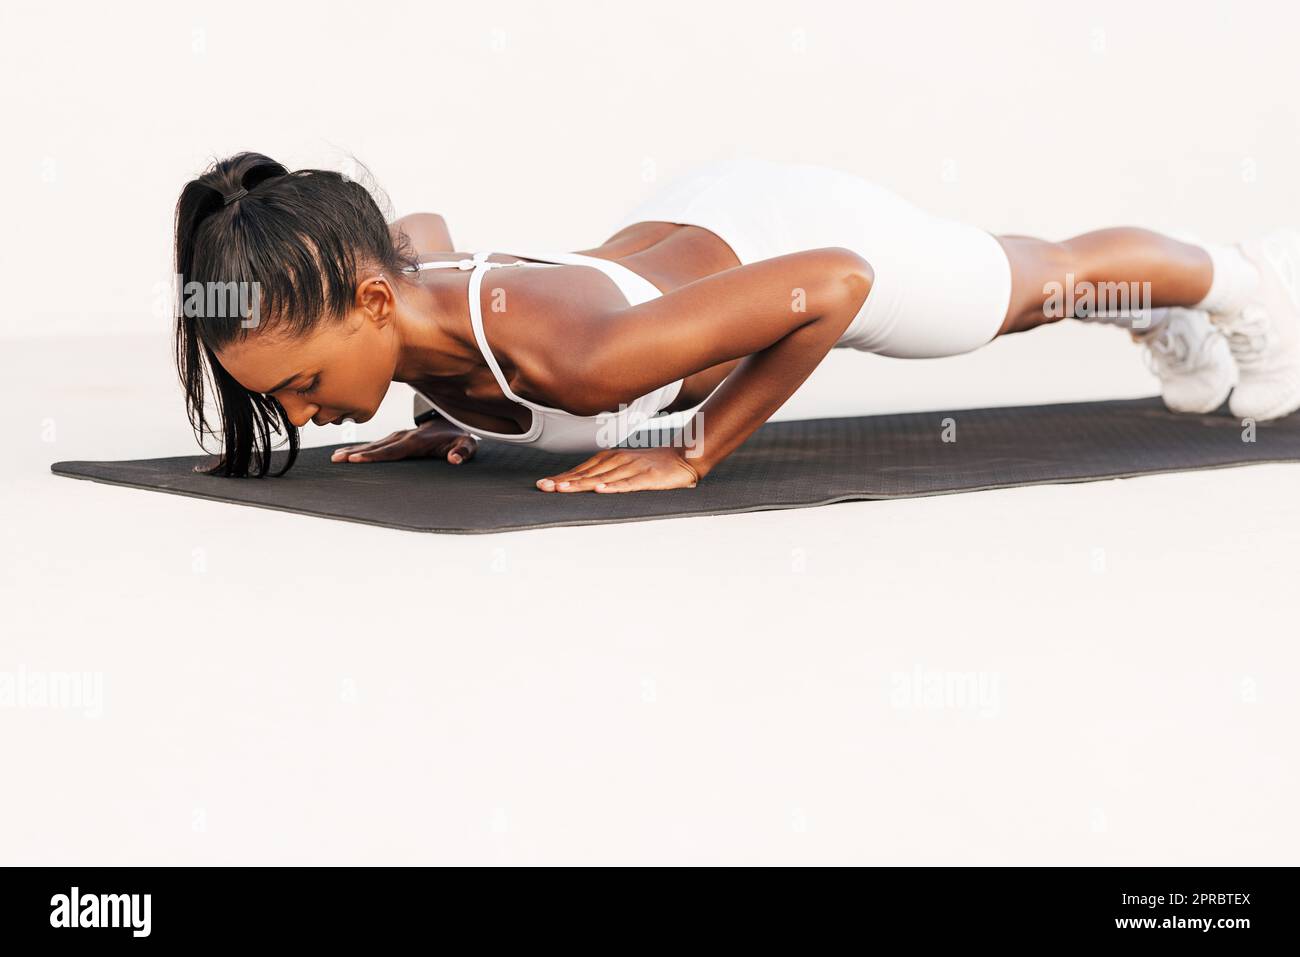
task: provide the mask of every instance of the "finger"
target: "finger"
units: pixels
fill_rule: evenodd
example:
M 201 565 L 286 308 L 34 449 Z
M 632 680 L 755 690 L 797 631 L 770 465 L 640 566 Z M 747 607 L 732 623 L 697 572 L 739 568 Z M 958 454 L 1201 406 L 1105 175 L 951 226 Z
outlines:
M 346 446 L 334 450 L 331 454 L 331 460 L 338 461 L 341 457 L 345 457 L 353 451 L 368 448 L 369 444 Z
M 373 443 L 361 446 L 356 446 L 346 450 L 337 450 L 331 456 L 331 461 L 361 461 L 357 456 L 372 454 L 382 449 L 386 449 L 400 444 L 400 440 L 388 443 Z
M 599 461 L 604 452 L 581 463 L 573 468 L 557 474 L 539 479 L 536 483 L 537 487 L 545 491 L 554 491 L 560 482 L 569 481 L 575 476 L 579 474 L 587 467 Z
M 594 490 L 598 494 L 618 493 L 645 490 L 664 489 L 670 487 L 654 479 L 653 473 L 648 470 L 629 477 L 617 480 L 600 483 Z
M 585 470 L 598 464 L 602 461 L 603 453 L 602 455 L 594 457 L 583 462 L 572 468 L 548 477 L 544 481 L 558 482 L 572 479 L 580 474 L 584 474 Z
M 350 463 L 358 463 L 399 460 L 408 456 L 407 443 L 400 440 L 376 448 L 360 450 L 349 454 L 346 460 Z
M 369 452 L 401 440 L 407 433 L 402 430 L 391 434 L 385 438 L 367 443 L 340 447 L 331 454 L 331 461 L 338 461 L 356 452 Z
M 603 452 L 574 468 L 540 480 L 536 483 L 545 490 L 561 490 L 562 486 L 588 476 L 620 465 L 627 461 L 626 456 L 614 454 L 609 452 Z
M 624 468 L 630 463 L 623 459 L 614 460 L 610 459 L 583 470 L 567 474 L 561 477 L 557 483 L 557 488 L 564 490 L 578 483 L 590 482 L 617 469 Z
M 460 464 L 473 456 L 474 452 L 474 447 L 472 442 L 467 440 L 457 440 L 448 451 L 447 456 L 448 461 L 454 464 Z
M 557 487 L 557 491 L 566 492 L 577 492 L 593 490 L 599 486 L 614 481 L 626 479 L 646 471 L 646 463 L 635 461 L 624 463 L 619 467 L 591 474 L 568 482 L 566 487 Z
M 413 442 L 417 443 L 421 441 L 419 432 L 414 429 L 408 429 L 401 432 L 395 432 L 390 436 L 357 448 L 348 453 L 348 455 L 356 455 L 358 451 L 368 455 L 378 451 L 392 451 L 401 450 L 403 455 L 409 454 L 409 448 Z

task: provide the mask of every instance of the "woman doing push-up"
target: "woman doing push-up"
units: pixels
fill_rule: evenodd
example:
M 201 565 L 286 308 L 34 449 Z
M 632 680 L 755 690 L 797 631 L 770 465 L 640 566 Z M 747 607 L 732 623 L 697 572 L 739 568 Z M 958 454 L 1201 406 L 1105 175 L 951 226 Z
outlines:
M 195 430 L 207 435 L 204 388 L 208 374 L 215 384 L 223 445 L 214 475 L 269 475 L 273 433 L 287 433 L 292 466 L 301 427 L 371 419 L 395 380 L 417 390 L 417 427 L 333 453 L 340 466 L 437 456 L 458 467 L 472 458 L 479 437 L 573 454 L 573 468 L 536 478 L 541 491 L 610 493 L 695 487 L 779 409 L 834 347 L 909 358 L 952 356 L 1062 318 L 1120 325 L 1148 353 L 1170 410 L 1204 414 L 1228 402 L 1232 415 L 1262 422 L 1300 409 L 1300 233 L 1289 229 L 1235 245 L 1202 244 L 1131 227 L 1098 230 L 1059 242 L 992 233 L 927 214 L 880 186 L 827 167 L 746 159 L 707 163 L 667 186 L 617 223 L 601 244 L 574 254 L 524 250 L 456 252 L 441 216 L 417 213 L 390 224 L 365 186 L 335 172 L 288 169 L 260 154 L 242 153 L 217 163 L 183 188 L 176 214 L 176 270 L 186 288 L 235 283 L 256 288 L 256 317 L 182 308 L 177 317 L 177 360 Z M 689 411 L 690 444 L 639 447 L 628 437 L 652 415 Z

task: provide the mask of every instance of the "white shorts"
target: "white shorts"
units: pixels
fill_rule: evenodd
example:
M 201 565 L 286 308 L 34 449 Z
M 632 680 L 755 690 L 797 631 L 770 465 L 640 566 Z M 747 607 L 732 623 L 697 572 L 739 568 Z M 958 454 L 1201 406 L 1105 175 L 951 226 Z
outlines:
M 700 226 L 717 234 L 744 264 L 808 249 L 836 246 L 850 249 L 867 259 L 875 274 L 874 286 L 861 310 L 836 346 L 911 359 L 967 353 L 993 340 L 1004 321 L 1011 297 L 1011 268 L 1003 248 L 991 234 L 975 227 L 930 215 L 888 190 L 849 173 L 821 166 L 747 158 L 711 162 L 696 167 L 655 192 L 614 226 L 612 233 L 638 221 L 661 221 Z

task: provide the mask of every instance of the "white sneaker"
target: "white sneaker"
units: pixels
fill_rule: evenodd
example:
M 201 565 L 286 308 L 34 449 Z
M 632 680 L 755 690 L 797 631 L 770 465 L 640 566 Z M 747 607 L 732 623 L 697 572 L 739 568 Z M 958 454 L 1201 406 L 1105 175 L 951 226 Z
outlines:
M 1300 408 L 1300 230 L 1279 229 L 1261 239 L 1238 244 L 1241 252 L 1259 271 L 1260 281 L 1249 302 L 1239 311 L 1229 314 L 1213 314 L 1211 319 L 1226 337 L 1239 371 L 1239 381 L 1230 399 L 1230 410 L 1234 416 L 1262 421 L 1286 416 Z
M 1175 307 L 1153 310 L 1153 318 L 1163 313 L 1167 319 L 1146 332 L 1131 332 L 1132 339 L 1146 347 L 1148 367 L 1161 380 L 1164 403 L 1173 412 L 1205 414 L 1218 409 L 1228 397 L 1237 379 L 1237 369 L 1226 338 L 1217 330 L 1206 312 Z

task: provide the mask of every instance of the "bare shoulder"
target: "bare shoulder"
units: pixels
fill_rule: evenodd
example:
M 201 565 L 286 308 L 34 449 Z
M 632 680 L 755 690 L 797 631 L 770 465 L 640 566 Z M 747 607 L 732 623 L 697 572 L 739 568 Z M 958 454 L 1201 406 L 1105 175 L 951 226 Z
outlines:
M 445 219 L 439 214 L 427 212 L 417 212 L 399 218 L 389 225 L 389 230 L 396 242 L 399 233 L 405 234 L 417 253 L 423 255 L 431 252 L 445 250 L 455 250 Z
M 537 403 L 578 413 L 588 397 L 566 372 L 589 351 L 601 324 L 627 304 L 618 288 L 600 271 L 584 266 L 559 265 L 539 268 L 493 269 L 484 276 L 481 298 L 485 335 L 514 392 Z

